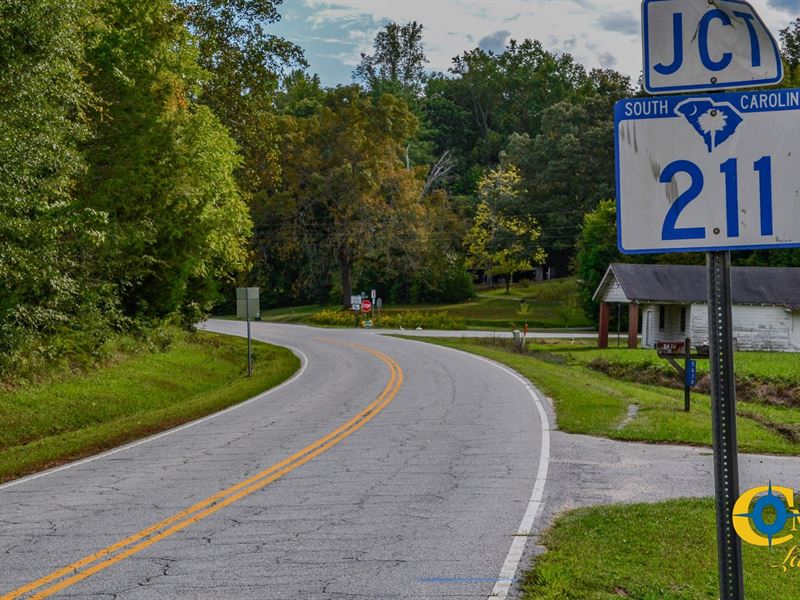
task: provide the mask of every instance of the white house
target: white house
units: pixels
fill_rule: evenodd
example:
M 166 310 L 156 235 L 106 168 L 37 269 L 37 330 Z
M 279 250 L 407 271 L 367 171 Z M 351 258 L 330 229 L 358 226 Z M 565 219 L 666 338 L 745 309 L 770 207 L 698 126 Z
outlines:
M 595 300 L 601 302 L 599 346 L 607 347 L 610 303 L 629 304 L 629 347 L 636 347 L 639 316 L 641 315 L 642 346 L 653 349 L 657 342 L 682 341 L 688 336 L 696 344 L 708 342 L 707 275 L 705 266 L 627 264 L 615 263 L 610 265 L 594 295 Z M 735 343 L 739 349 L 750 350 L 800 351 L 800 268 L 732 267 L 731 276 L 733 307 L 732 313 Z

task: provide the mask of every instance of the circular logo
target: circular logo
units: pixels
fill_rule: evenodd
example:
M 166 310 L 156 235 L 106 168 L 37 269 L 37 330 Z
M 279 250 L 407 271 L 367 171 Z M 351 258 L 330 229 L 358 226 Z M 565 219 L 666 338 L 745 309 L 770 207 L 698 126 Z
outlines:
M 784 543 L 792 539 L 792 534 L 781 535 L 787 524 L 798 515 L 793 505 L 794 494 L 793 490 L 779 486 L 773 486 L 770 481 L 770 485 L 750 489 L 740 496 L 734 507 L 733 524 L 738 535 L 745 541 L 751 544 L 761 546 L 771 546 Z

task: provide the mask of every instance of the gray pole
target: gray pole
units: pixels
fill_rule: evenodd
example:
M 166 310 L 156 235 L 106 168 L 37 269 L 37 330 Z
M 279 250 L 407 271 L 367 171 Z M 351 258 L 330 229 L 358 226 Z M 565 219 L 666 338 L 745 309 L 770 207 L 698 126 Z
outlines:
M 739 494 L 733 345 L 730 252 L 707 252 L 709 335 L 713 443 L 714 455 L 714 475 L 716 495 L 717 538 L 720 588 L 720 600 L 744 600 L 742 553 L 741 541 L 734 530 L 732 521 L 733 507 Z
M 250 305 L 249 288 L 246 288 L 245 298 L 246 302 L 247 330 L 247 336 L 248 368 L 248 377 L 252 376 L 252 348 L 251 335 L 250 312 Z

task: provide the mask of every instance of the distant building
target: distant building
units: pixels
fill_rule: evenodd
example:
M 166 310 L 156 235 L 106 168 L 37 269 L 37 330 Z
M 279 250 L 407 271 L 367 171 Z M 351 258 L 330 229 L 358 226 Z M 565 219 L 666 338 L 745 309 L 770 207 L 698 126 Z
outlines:
M 615 263 L 610 265 L 594 295 L 594 300 L 601 302 L 599 347 L 607 347 L 611 303 L 629 304 L 628 346 L 636 347 L 640 316 L 643 347 L 654 348 L 658 342 L 682 341 L 689 336 L 694 344 L 707 343 L 708 337 L 707 275 L 705 266 L 627 264 Z M 800 268 L 732 267 L 733 327 L 736 347 L 746 350 L 800 351 Z

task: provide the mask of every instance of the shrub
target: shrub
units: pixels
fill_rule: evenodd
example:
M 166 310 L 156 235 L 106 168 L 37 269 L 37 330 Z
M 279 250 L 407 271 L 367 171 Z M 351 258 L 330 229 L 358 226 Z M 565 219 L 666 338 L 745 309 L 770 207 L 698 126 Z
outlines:
M 445 311 L 435 313 L 431 312 L 408 311 L 394 314 L 384 314 L 377 318 L 373 319 L 373 326 L 377 328 L 403 329 L 415 329 L 419 327 L 427 329 L 456 330 L 464 327 L 463 319 L 451 316 Z M 351 311 L 323 310 L 309 316 L 308 320 L 313 324 L 331 326 L 355 326 L 356 318 Z M 363 326 L 363 321 L 367 320 L 361 315 L 357 315 L 359 326 Z
M 308 320 L 312 323 L 319 325 L 338 326 L 353 326 L 356 322 L 354 315 L 352 311 L 336 310 L 330 310 L 326 309 L 313 314 L 308 317 Z

